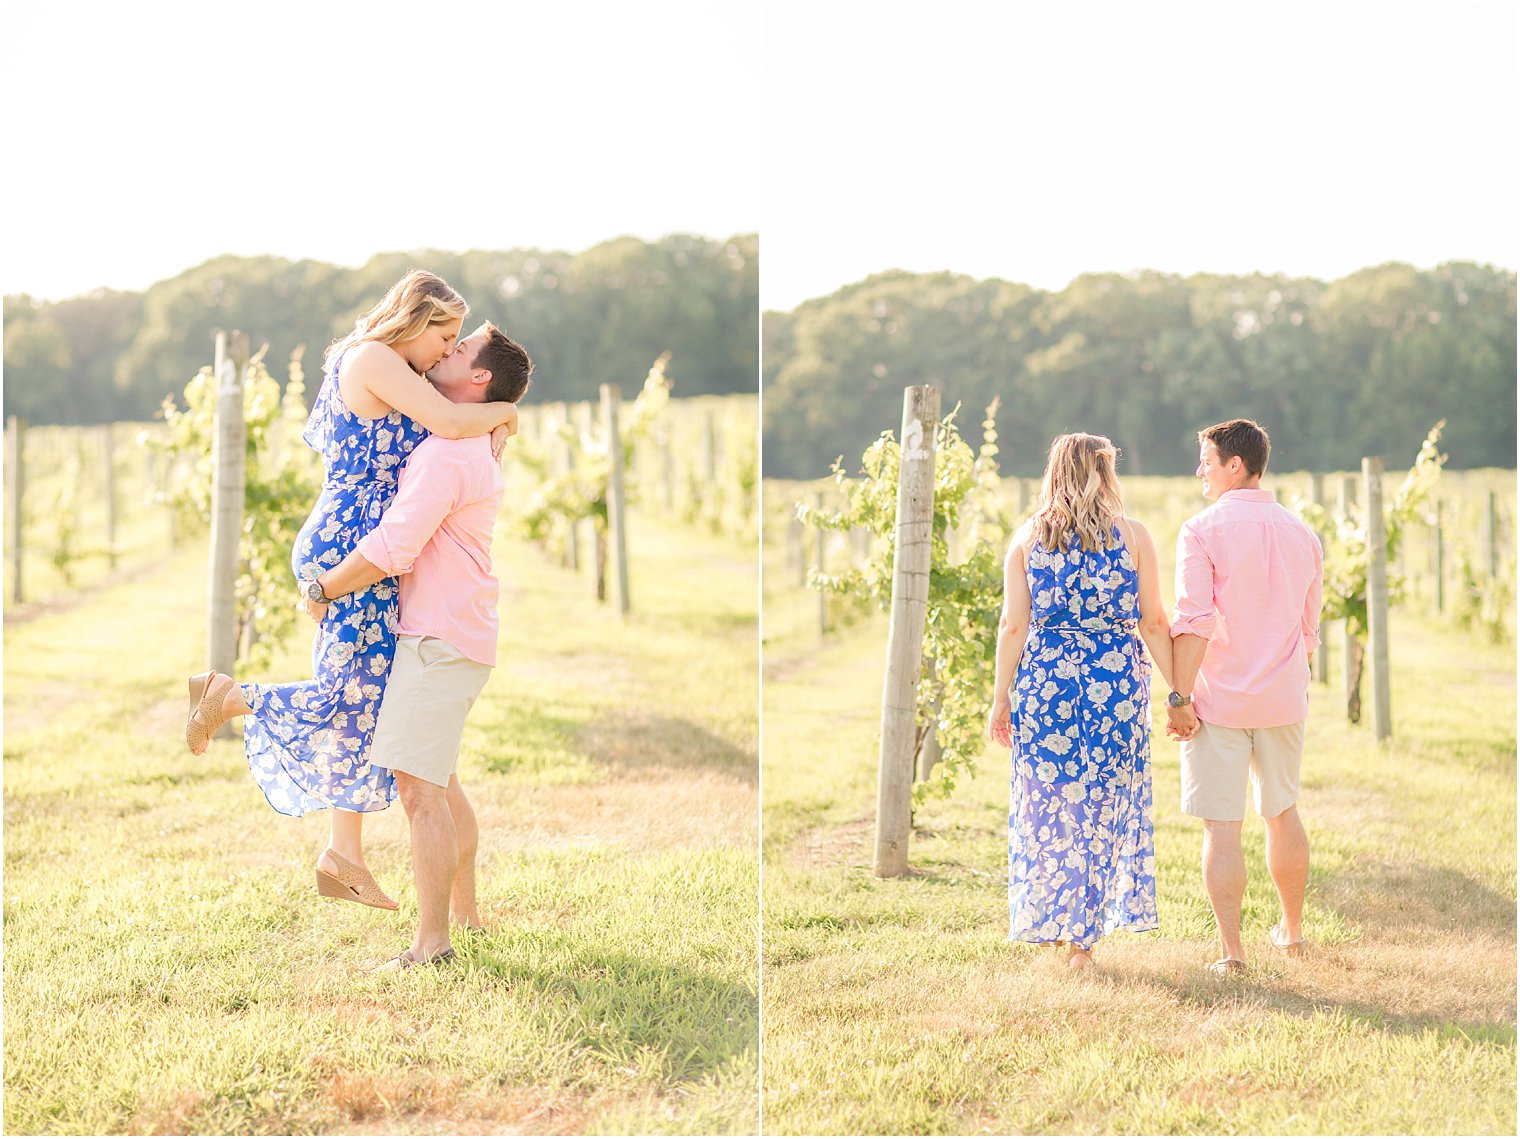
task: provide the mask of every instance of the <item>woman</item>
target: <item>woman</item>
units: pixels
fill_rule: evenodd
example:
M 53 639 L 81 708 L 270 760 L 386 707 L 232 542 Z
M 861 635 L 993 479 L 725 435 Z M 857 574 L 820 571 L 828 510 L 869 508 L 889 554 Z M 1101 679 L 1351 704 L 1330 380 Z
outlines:
M 245 748 L 251 771 L 274 810 L 290 816 L 332 807 L 329 847 L 316 860 L 319 893 L 392 910 L 398 905 L 381 891 L 365 864 L 361 842 L 361 813 L 386 808 L 396 796 L 391 772 L 368 764 L 370 741 L 394 652 L 398 592 L 394 578 L 332 601 L 313 646 L 313 680 L 281 685 L 239 684 L 215 671 L 190 678 L 186 741 L 193 754 L 204 753 L 211 734 L 228 719 L 246 715 Z M 516 429 L 517 409 L 512 403 L 454 404 L 430 385 L 423 374 L 451 353 L 469 306 L 435 274 L 414 270 L 396 284 L 379 304 L 357 321 L 354 331 L 328 348 L 324 379 L 303 437 L 324 459 L 323 489 L 296 541 L 291 564 L 302 587 L 342 560 L 375 525 L 395 494 L 400 466 L 429 431 L 452 439 L 498 431 L 498 443 Z
M 1068 967 L 1084 969 L 1097 939 L 1117 930 L 1145 931 L 1156 928 L 1149 755 L 1151 670 L 1139 648 L 1142 637 L 1167 683 L 1173 667 L 1168 619 L 1161 605 L 1156 549 L 1144 525 L 1124 516 L 1113 443 L 1101 435 L 1060 435 L 1051 445 L 1036 514 L 1015 533 L 1006 558 L 990 735 L 997 744 L 1014 749 L 1010 826 L 1010 939 L 1069 946 Z

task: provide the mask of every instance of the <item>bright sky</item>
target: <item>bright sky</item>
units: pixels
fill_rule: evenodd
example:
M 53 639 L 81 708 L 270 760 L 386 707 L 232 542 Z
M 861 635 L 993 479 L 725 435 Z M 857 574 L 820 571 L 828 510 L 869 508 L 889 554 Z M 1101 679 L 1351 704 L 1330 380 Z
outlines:
M 782 310 L 879 271 L 895 268 L 1000 277 L 1055 291 L 1089 271 L 1276 272 L 1332 279 L 1365 266 L 1398 259 L 1425 268 L 1457 258 L 1516 268 L 1520 256 L 1517 234 L 1520 34 L 1515 3 L 1215 3 L 1004 3 L 999 5 L 766 3 L 764 15 L 762 306 Z
M 760 228 L 760 189 L 754 152 L 760 113 L 759 9 L 755 3 L 605 3 L 378 0 L 262 0 L 258 3 L 65 0 L 5 0 L 0 45 L 6 173 L 0 230 L 0 291 L 58 299 L 104 285 L 136 290 L 221 254 L 273 254 L 355 265 L 388 250 L 536 247 L 577 251 L 624 233 L 652 240 L 677 231 L 722 238 Z

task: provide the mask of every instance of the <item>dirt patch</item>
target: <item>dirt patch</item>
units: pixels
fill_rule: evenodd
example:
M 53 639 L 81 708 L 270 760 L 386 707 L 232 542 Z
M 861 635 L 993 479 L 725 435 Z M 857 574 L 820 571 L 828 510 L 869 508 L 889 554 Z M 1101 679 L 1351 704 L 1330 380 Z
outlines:
M 782 682 L 796 675 L 817 667 L 818 660 L 810 655 L 786 658 L 765 658 L 764 663 L 764 680 Z
M 874 818 L 862 817 L 842 824 L 813 828 L 805 832 L 793 845 L 789 855 L 795 864 L 810 871 L 819 871 L 838 867 L 869 866 L 872 859 L 872 845 L 874 830 Z
M 165 560 L 137 566 L 131 569 L 114 571 L 106 580 L 40 601 L 15 604 L 4 611 L 3 622 L 8 627 L 17 626 L 42 617 L 66 612 L 91 602 L 107 591 L 151 577 L 162 572 L 169 563 Z

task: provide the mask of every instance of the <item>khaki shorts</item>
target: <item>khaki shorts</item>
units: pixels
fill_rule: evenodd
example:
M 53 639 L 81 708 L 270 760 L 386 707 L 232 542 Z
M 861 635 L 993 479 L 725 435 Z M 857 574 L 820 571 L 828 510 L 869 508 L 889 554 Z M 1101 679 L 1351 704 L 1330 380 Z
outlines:
M 492 671 L 490 667 L 465 657 L 446 641 L 432 637 L 404 635 L 397 637 L 396 654 L 376 724 L 370 757 L 372 763 L 445 787 L 455 772 L 465 719 Z
M 1305 722 L 1268 728 L 1242 729 L 1222 727 L 1201 722 L 1195 737 L 1181 744 L 1182 811 L 1188 815 L 1214 821 L 1243 821 L 1246 783 L 1248 779 L 1256 811 L 1264 818 L 1274 818 L 1297 802 Z

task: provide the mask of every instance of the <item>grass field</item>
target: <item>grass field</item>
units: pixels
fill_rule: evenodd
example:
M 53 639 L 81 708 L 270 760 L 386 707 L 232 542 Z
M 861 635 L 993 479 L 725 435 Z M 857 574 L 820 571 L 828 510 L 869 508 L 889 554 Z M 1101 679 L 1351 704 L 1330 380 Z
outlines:
M 1101 941 L 1094 971 L 1070 976 L 1051 951 L 1007 943 L 1007 755 L 989 747 L 974 779 L 917 813 L 909 878 L 879 881 L 870 871 L 885 621 L 875 616 L 820 639 L 814 597 L 797 587 L 783 550 L 768 538 L 766 561 L 763 776 L 765 889 L 763 1122 L 767 1134 L 929 1133 L 1514 1134 L 1516 1123 L 1515 648 L 1440 626 L 1417 604 L 1393 615 L 1393 743 L 1380 749 L 1368 728 L 1347 725 L 1331 688 L 1314 686 L 1301 802 L 1313 859 L 1305 928 L 1312 956 L 1291 963 L 1269 955 L 1265 933 L 1276 918 L 1276 900 L 1264 868 L 1261 823 L 1248 813 L 1244 834 L 1250 879 L 1243 915 L 1251 972 L 1239 981 L 1213 977 L 1201 967 L 1218 955 L 1198 865 L 1202 826 L 1180 813 L 1177 751 L 1154 722 L 1154 809 L 1161 929 Z M 1164 555 L 1176 534 L 1169 521 L 1151 522 Z M 793 488 L 767 486 L 768 520 Z
M 402 903 L 398 914 L 323 901 L 314 893 L 310 866 L 327 833 L 323 813 L 295 821 L 272 813 L 248 775 L 238 742 L 218 742 L 200 759 L 183 750 L 184 676 L 201 666 L 206 572 L 189 547 L 167 557 L 161 569 L 13 620 L 5 628 L 5 1130 L 10 1133 L 753 1133 L 758 1108 L 756 575 L 752 547 L 635 517 L 631 529 L 633 617 L 622 623 L 594 600 L 589 579 L 550 565 L 538 550 L 497 535 L 496 562 L 503 582 L 501 662 L 467 727 L 460 770 L 481 821 L 480 893 L 488 934 L 455 937 L 458 967 L 373 977 L 361 971 L 409 945 L 416 913 L 405 821 L 399 807 L 368 819 L 366 841 L 377 877 Z M 290 644 L 267 679 L 309 676 L 309 643 Z

